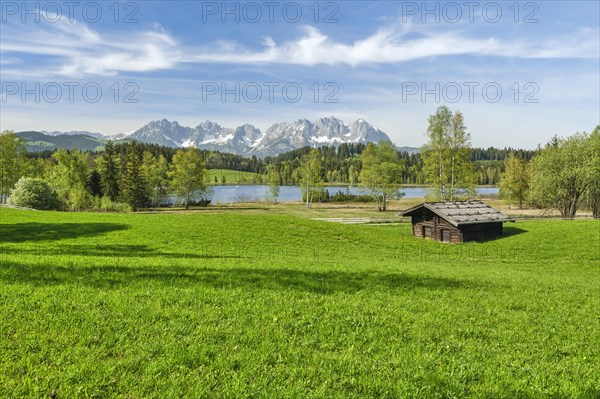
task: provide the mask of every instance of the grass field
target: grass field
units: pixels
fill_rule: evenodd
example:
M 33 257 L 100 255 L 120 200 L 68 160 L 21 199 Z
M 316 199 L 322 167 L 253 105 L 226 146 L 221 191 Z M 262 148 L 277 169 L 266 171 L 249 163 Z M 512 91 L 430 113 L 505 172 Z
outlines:
M 227 184 L 238 183 L 256 183 L 259 177 L 256 173 L 226 169 L 209 169 L 207 172 L 207 178 L 210 183 L 216 183 L 221 184 L 223 176 L 225 177 L 225 181 Z M 215 177 L 217 178 L 217 182 L 215 182 Z
M 46 398 L 54 389 L 57 398 L 181 398 L 256 397 L 337 398 L 600 398 L 600 222 L 591 220 L 522 222 L 505 225 L 505 237 L 491 242 L 448 245 L 414 239 L 407 224 L 377 225 L 345 225 L 312 220 L 299 210 L 232 210 L 179 214 L 107 214 L 16 211 L 0 207 L 0 398 Z

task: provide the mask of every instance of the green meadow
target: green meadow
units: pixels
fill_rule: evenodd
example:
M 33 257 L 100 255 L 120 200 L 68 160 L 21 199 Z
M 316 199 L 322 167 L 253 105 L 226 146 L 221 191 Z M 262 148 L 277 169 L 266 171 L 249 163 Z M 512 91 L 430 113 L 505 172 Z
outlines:
M 284 208 L 153 214 L 109 214 L 20 211 L 0 208 L 0 398 L 47 398 L 53 390 L 57 398 L 533 398 L 600 398 L 600 222 L 591 220 L 556 220 L 519 222 L 505 225 L 505 237 L 491 242 L 450 245 L 412 238 L 409 224 L 347 225 L 311 220 L 312 211 L 288 211 Z
M 230 184 L 235 183 L 255 183 L 259 180 L 259 175 L 255 173 L 250 172 L 233 170 L 229 169 L 208 169 L 207 172 L 207 181 L 212 184 L 222 184 L 224 177 L 226 183 Z

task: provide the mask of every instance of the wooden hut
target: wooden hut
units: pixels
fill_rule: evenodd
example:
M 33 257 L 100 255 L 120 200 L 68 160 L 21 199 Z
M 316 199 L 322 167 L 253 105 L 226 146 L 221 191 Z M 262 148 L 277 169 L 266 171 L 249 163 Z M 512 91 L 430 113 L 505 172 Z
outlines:
M 457 243 L 501 237 L 503 229 L 503 222 L 515 221 L 481 201 L 468 201 L 466 202 L 439 202 L 423 203 L 404 211 L 401 216 L 411 216 L 414 236 L 449 243 Z

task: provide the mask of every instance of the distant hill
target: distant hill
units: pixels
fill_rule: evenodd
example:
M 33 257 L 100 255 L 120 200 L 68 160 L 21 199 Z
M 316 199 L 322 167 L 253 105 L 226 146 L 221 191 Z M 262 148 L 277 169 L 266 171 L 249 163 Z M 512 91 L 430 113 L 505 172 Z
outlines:
M 99 151 L 103 150 L 107 140 L 97 138 L 83 134 L 66 134 L 50 135 L 35 131 L 26 131 L 15 133 L 25 141 L 28 151 L 38 151 L 60 149 L 80 149 L 86 151 Z
M 418 147 L 403 146 L 401 147 L 395 147 L 401 152 L 407 152 L 411 154 L 416 153 L 420 153 L 420 148 Z
M 87 131 L 71 131 L 67 132 L 53 131 L 41 131 L 41 133 L 52 136 L 65 135 L 84 135 L 92 137 L 98 139 L 103 139 L 107 140 L 111 137 L 100 133 L 96 133 Z

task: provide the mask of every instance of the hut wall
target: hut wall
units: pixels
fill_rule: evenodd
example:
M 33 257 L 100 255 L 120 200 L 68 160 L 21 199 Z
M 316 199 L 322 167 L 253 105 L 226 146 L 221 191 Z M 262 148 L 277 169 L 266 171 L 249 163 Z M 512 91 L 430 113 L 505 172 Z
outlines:
M 412 217 L 413 231 L 413 235 L 417 237 L 431 239 L 443 242 L 445 237 L 449 243 L 459 243 L 463 241 L 463 235 L 460 229 L 457 228 L 442 218 L 425 209 L 424 211 Z
M 502 222 L 492 222 L 490 223 L 485 223 L 471 224 L 460 226 L 464 239 L 464 241 L 469 241 L 494 238 L 502 236 L 503 226 Z

